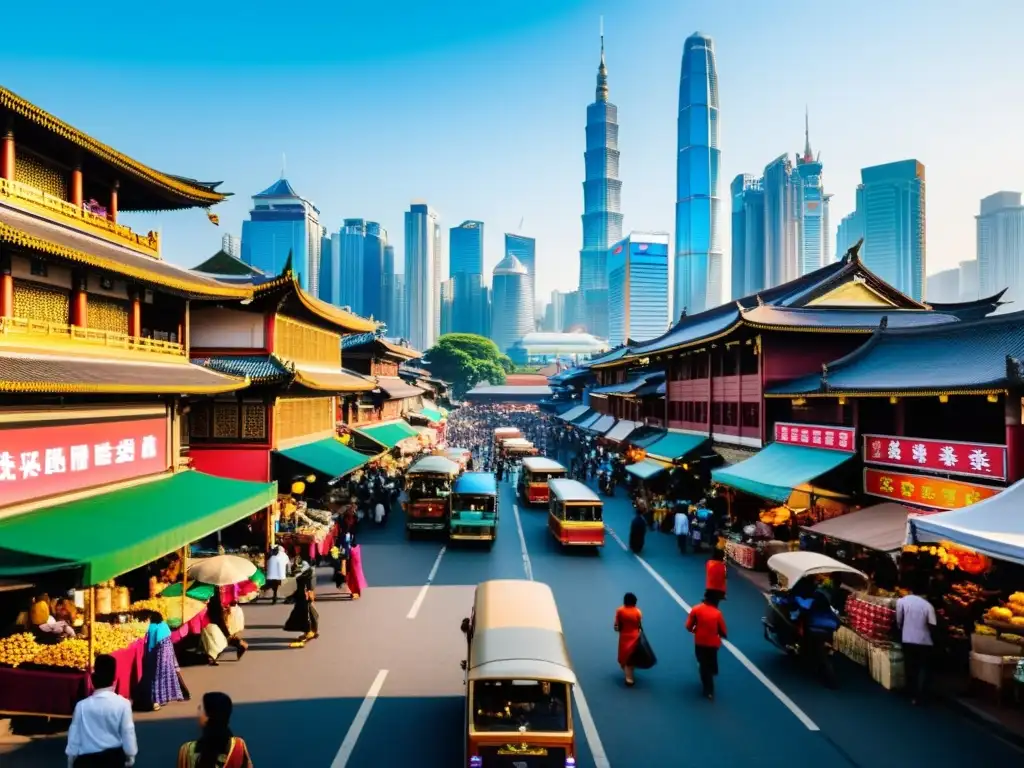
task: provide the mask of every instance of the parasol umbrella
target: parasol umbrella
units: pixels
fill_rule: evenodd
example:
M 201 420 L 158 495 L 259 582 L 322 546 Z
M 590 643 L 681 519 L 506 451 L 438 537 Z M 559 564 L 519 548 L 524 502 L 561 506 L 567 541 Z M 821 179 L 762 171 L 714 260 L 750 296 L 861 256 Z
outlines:
M 245 581 L 254 575 L 257 569 L 254 563 L 245 558 L 234 555 L 220 555 L 197 561 L 189 568 L 189 579 L 216 586 L 223 586 L 234 585 Z

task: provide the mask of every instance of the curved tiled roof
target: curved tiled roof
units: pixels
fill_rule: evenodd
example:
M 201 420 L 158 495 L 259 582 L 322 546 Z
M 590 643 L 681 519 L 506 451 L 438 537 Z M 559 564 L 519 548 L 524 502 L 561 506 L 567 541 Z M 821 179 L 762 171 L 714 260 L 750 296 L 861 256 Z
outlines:
M 929 326 L 959 322 L 959 318 L 952 314 L 914 310 L 902 310 L 894 308 L 838 308 L 826 307 L 788 308 L 765 305 L 742 311 L 743 324 L 760 327 L 804 329 L 815 328 L 830 331 L 873 332 L 885 317 L 889 328 L 907 328 Z
M 340 333 L 358 333 L 375 332 L 379 324 L 375 321 L 364 318 L 316 298 L 301 288 L 292 272 L 289 271 L 275 279 L 255 287 L 254 298 L 264 297 L 276 291 L 292 294 L 300 306 L 313 316 L 331 325 Z
M 237 356 L 220 356 L 205 358 L 195 358 L 191 361 L 197 365 L 229 375 L 247 377 L 255 384 L 266 383 L 290 378 L 292 374 L 286 365 L 278 357 L 271 355 L 239 355 Z

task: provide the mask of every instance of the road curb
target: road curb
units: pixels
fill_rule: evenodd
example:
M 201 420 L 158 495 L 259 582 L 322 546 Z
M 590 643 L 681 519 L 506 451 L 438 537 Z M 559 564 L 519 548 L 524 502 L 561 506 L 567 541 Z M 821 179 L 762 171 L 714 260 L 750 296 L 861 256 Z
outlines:
M 940 700 L 948 707 L 966 717 L 987 730 L 994 735 L 1024 750 L 1024 733 L 1015 730 L 1011 727 L 997 719 L 973 704 L 969 700 L 948 694 L 940 695 Z

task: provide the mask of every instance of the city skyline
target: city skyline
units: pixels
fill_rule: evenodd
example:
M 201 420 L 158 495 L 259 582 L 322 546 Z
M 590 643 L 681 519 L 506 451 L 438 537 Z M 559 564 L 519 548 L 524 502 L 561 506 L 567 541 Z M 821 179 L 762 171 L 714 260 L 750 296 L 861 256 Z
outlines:
M 286 175 L 298 191 L 321 209 L 321 224 L 334 231 L 348 214 L 367 216 L 393 233 L 402 231 L 401 213 L 416 196 L 428 198 L 446 223 L 475 218 L 488 222 L 486 275 L 502 254 L 501 235 L 523 219 L 538 244 L 537 295 L 576 288 L 566 256 L 579 250 L 580 163 L 579 112 L 593 86 L 593 50 L 597 17 L 604 11 L 622 130 L 624 210 L 630 228 L 675 230 L 672 209 L 674 169 L 663 167 L 674 146 L 679 60 L 684 34 L 698 27 L 714 37 L 723 103 L 721 184 L 793 145 L 808 102 L 815 122 L 816 147 L 825 155 L 834 224 L 853 209 L 860 168 L 915 157 L 928 166 L 928 271 L 947 269 L 974 255 L 977 201 L 1000 190 L 1022 187 L 1024 152 L 1010 134 L 1017 107 L 1000 95 L 1013 91 L 1013 77 L 1002 65 L 1024 12 L 1009 6 L 987 10 L 982 24 L 991 38 L 975 64 L 987 73 L 982 83 L 946 65 L 947 52 L 959 33 L 955 20 L 934 10 L 876 4 L 886 24 L 867 23 L 799 1 L 745 13 L 742 19 L 710 3 L 642 2 L 617 15 L 588 2 L 555 11 L 528 2 L 513 25 L 495 9 L 470 25 L 456 2 L 433 13 L 440 37 L 416 29 L 426 13 L 410 5 L 410 19 L 397 25 L 385 46 L 349 45 L 332 50 L 298 50 L 287 64 L 270 65 L 267 27 L 248 19 L 242 45 L 213 54 L 185 29 L 163 27 L 144 47 L 134 41 L 113 52 L 87 50 L 72 35 L 61 45 L 65 60 L 45 62 L 19 41 L 13 42 L 4 84 L 110 144 L 124 147 L 146 163 L 220 181 L 235 196 L 215 209 L 223 225 L 219 230 L 195 214 L 132 215 L 129 222 L 138 229 L 161 229 L 167 261 L 188 266 L 216 252 L 223 232 L 240 233 L 249 197 L 280 172 L 286 154 Z M 827 51 L 853 51 L 870 44 L 873 55 L 852 75 L 824 78 L 801 72 L 799 51 L 777 49 L 750 56 L 767 36 L 787 34 L 785 20 L 808 15 L 816 20 L 815 45 Z M 441 126 L 425 126 L 414 116 L 433 102 L 403 81 L 413 60 L 422 76 L 448 89 L 493 94 L 459 107 Z M 70 62 L 86 78 L 107 83 L 115 91 L 158 101 L 202 132 L 183 131 L 136 107 L 137 98 L 117 100 L 101 109 L 92 96 L 54 74 Z M 307 105 L 340 88 L 353 100 L 387 94 L 374 121 L 321 105 L 310 122 Z M 521 136 L 501 103 L 542 113 L 544 130 Z M 125 15 L 138 24 L 148 11 L 118 14 L 114 8 L 110 31 L 130 40 Z M 953 153 L 956 135 L 986 135 L 985 148 Z M 237 126 L 265 121 L 271 104 L 274 131 L 240 132 Z M 374 24 L 374 15 L 358 8 L 341 16 L 348 21 Z M 229 103 L 232 120 L 204 121 L 214 102 L 220 111 Z M 959 108 L 951 122 L 944 98 L 951 88 L 959 92 Z M 630 41 L 643 33 L 645 57 L 629 56 Z M 879 77 L 899 51 L 900 78 Z M 362 181 L 350 189 L 335 182 L 341 169 Z M 238 16 L 228 8 L 212 9 L 210 23 Z M 796 82 L 783 92 L 772 85 L 796 72 Z M 909 52 L 904 31 L 909 23 L 917 30 Z M 489 178 L 483 193 L 465 178 Z M 917 94 L 912 103 L 901 96 L 911 81 Z M 729 228 L 722 222 L 723 251 L 728 254 Z M 295 39 L 296 29 L 274 30 L 286 40 Z M 316 11 L 326 20 L 340 15 L 324 7 Z M 398 263 L 405 261 L 400 237 L 396 237 Z M 543 178 L 545 194 L 536 194 L 536 179 Z M 366 77 L 366 61 L 374 60 L 373 75 Z

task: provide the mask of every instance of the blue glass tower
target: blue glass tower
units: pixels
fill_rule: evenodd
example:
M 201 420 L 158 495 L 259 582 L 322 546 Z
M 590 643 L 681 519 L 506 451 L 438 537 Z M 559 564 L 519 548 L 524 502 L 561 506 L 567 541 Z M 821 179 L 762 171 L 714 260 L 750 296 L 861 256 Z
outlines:
M 618 177 L 619 165 L 617 107 L 608 101 L 608 83 L 603 34 L 601 40 L 601 58 L 597 77 L 596 100 L 587 109 L 584 194 L 583 233 L 583 247 L 580 253 L 580 302 L 584 324 L 590 333 L 601 338 L 608 338 L 608 293 L 606 259 L 609 246 L 622 238 L 621 183 Z
M 857 212 L 863 221 L 864 243 L 861 256 L 865 265 L 885 281 L 917 300 L 924 299 L 924 278 L 926 271 L 925 232 L 925 169 L 923 163 L 910 159 L 862 169 L 862 191 L 858 189 Z
M 319 211 L 314 205 L 297 194 L 288 181 L 282 178 L 254 197 L 249 221 L 242 222 L 242 261 L 270 275 L 279 275 L 291 253 L 292 266 L 303 288 L 317 296 L 320 273 L 320 261 L 323 231 L 319 223 Z
M 486 299 L 483 282 L 484 240 L 484 222 L 468 220 L 449 230 L 449 275 L 454 282 L 451 312 L 451 331 L 484 335 L 488 326 Z
M 722 301 L 722 254 L 718 225 L 720 204 L 719 191 L 720 150 L 719 145 L 719 94 L 713 41 L 703 34 L 695 33 L 685 40 L 682 62 L 677 130 L 677 177 L 674 318 L 685 309 L 690 315 L 717 305 Z
M 629 236 L 612 247 L 607 258 L 609 320 L 608 344 L 615 346 L 625 343 L 630 339 L 640 341 L 656 338 L 665 332 L 669 325 L 668 304 L 668 259 L 669 235 L 665 233 L 652 233 L 632 232 Z

